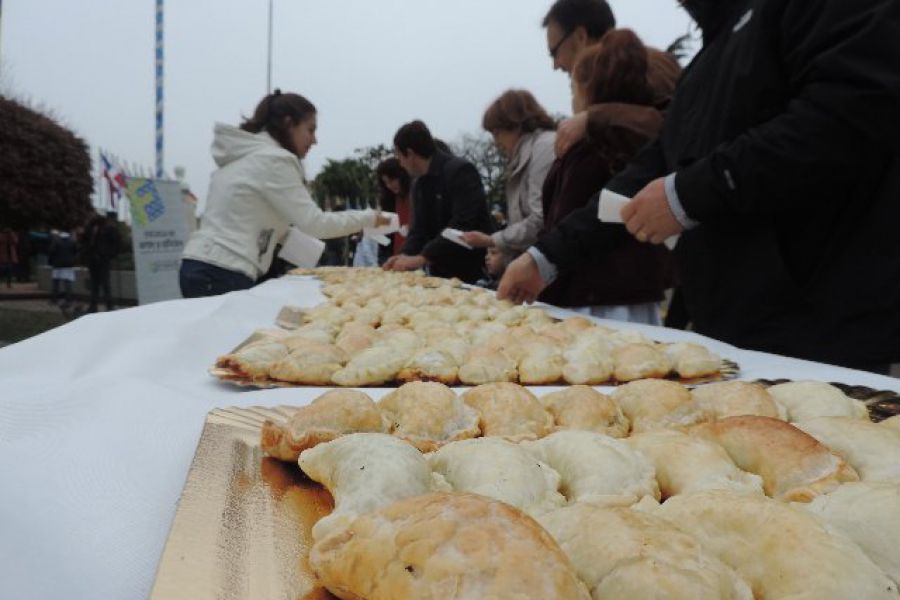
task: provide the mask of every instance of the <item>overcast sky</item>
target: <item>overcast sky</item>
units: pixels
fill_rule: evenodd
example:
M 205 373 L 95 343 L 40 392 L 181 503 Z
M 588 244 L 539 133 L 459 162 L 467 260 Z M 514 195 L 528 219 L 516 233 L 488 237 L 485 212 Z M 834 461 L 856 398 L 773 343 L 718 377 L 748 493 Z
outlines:
M 552 69 L 540 23 L 551 0 L 274 0 L 273 86 L 303 94 L 318 106 L 319 141 L 305 161 L 312 178 L 328 158 L 343 159 L 359 147 L 389 142 L 399 124 L 421 117 L 438 136 L 452 142 L 465 133 L 478 133 L 484 107 L 510 86 L 529 89 L 551 113 L 570 114 L 569 84 L 565 75 Z M 90 145 L 95 162 L 98 146 L 151 170 L 154 164 L 154 0 L 3 0 L 0 42 L 0 91 L 46 106 Z M 165 168 L 170 174 L 177 164 L 187 168 L 187 180 L 197 195 L 204 195 L 213 165 L 209 152 L 213 122 L 239 123 L 266 93 L 267 16 L 268 0 L 183 0 L 165 5 Z M 633 28 L 648 44 L 663 47 L 688 30 L 689 20 L 674 0 L 611 0 L 620 26 Z

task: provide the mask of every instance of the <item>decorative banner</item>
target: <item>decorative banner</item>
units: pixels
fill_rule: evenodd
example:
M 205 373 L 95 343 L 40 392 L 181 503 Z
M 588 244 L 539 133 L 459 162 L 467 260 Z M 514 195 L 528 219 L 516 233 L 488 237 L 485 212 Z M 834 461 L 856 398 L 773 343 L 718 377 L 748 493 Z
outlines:
M 130 202 L 132 221 L 132 237 L 138 298 L 140 304 L 181 298 L 178 276 L 181 256 L 189 235 L 189 226 L 182 193 L 179 183 L 174 181 L 129 177 L 127 181 L 126 193 Z

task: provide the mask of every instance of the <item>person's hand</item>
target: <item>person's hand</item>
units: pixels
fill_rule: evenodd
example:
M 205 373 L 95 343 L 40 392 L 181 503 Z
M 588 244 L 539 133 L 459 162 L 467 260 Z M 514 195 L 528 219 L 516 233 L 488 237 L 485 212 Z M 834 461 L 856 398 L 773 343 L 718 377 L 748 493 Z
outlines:
M 498 299 L 509 300 L 515 304 L 520 304 L 524 302 L 532 303 L 546 286 L 546 284 L 541 277 L 536 262 L 532 256 L 526 252 L 521 255 L 509 264 L 499 284 L 497 294 Z
M 582 111 L 570 118 L 566 119 L 559 123 L 556 134 L 555 149 L 557 157 L 562 157 L 578 142 L 586 136 L 587 129 L 588 115 L 587 111 Z
M 477 248 L 485 248 L 494 246 L 494 242 L 491 236 L 479 231 L 462 232 L 461 239 L 471 246 Z
M 375 219 L 375 228 L 390 225 L 391 221 L 390 217 L 385 216 L 380 210 L 376 212 Z
M 391 257 L 384 265 L 382 269 L 396 271 L 410 271 L 422 268 L 427 264 L 427 260 L 421 255 L 414 256 L 400 255 Z
M 664 179 L 660 178 L 653 181 L 642 190 L 627 204 L 622 208 L 620 214 L 628 231 L 640 241 L 660 244 L 670 237 L 680 234 L 684 229 L 676 219 L 670 208 L 665 191 Z

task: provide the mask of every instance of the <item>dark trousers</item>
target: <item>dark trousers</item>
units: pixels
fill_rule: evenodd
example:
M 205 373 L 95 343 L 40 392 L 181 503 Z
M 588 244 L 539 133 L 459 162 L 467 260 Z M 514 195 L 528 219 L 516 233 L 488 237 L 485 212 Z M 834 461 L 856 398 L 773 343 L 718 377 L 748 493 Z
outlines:
M 255 282 L 245 274 L 215 266 L 207 263 L 190 259 L 182 259 L 179 275 L 179 281 L 182 294 L 184 298 L 193 298 L 219 295 L 233 291 L 248 289 L 254 286 Z
M 97 258 L 91 258 L 88 262 L 89 273 L 90 277 L 90 299 L 89 312 L 96 312 L 98 307 L 98 297 L 100 292 L 100 288 L 103 288 L 104 299 L 108 311 L 113 309 L 113 303 L 111 291 L 110 274 L 111 265 L 109 259 Z

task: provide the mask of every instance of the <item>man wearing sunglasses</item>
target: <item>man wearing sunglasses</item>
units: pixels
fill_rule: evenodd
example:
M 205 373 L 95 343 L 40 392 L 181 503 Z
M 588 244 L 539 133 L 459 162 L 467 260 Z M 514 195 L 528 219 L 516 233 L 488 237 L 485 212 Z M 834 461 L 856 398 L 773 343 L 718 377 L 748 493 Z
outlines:
M 585 47 L 598 42 L 607 31 L 616 27 L 616 20 L 606 0 L 557 0 L 550 8 L 543 21 L 543 25 L 546 30 L 547 46 L 554 68 L 570 73 L 578 55 Z M 656 49 L 648 49 L 648 80 L 655 94 L 655 104 L 662 109 L 671 97 L 680 72 L 680 66 L 671 55 Z M 590 128 L 600 129 L 609 122 L 602 108 L 593 107 L 561 122 L 557 130 L 556 148 L 557 156 L 563 156 L 571 147 L 585 136 Z

